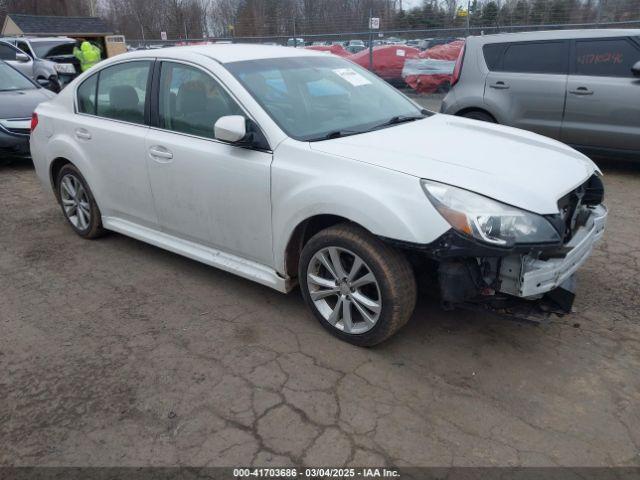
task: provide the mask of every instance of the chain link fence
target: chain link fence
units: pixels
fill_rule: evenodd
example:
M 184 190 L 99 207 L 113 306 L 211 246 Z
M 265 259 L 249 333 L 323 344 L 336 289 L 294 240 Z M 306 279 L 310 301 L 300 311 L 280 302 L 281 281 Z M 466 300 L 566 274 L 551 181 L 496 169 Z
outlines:
M 554 23 L 544 24 L 516 25 L 474 26 L 439 28 L 418 28 L 368 31 L 370 30 L 351 31 L 336 33 L 319 33 L 307 34 L 303 31 L 291 29 L 290 33 L 275 35 L 221 36 L 193 37 L 184 35 L 165 40 L 159 39 L 128 39 L 128 44 L 133 48 L 140 48 L 178 46 L 189 44 L 216 43 L 237 43 L 270 44 L 293 46 L 292 42 L 296 40 L 297 46 L 310 46 L 314 43 L 328 43 L 339 42 L 344 43 L 354 40 L 361 40 L 367 43 L 372 35 L 374 42 L 394 44 L 402 44 L 416 40 L 431 39 L 463 38 L 472 35 L 484 35 L 500 33 L 509 33 L 548 30 L 571 29 L 616 28 L 640 28 L 640 17 L 636 20 L 613 21 L 607 22 L 567 23 L 561 24 Z
M 640 29 L 640 20 L 554 24 L 477 26 L 469 26 L 449 28 L 400 29 L 373 31 L 366 30 L 335 33 L 323 33 L 307 34 L 303 31 L 293 30 L 288 34 L 191 38 L 187 37 L 170 40 L 150 40 L 128 39 L 129 49 L 157 49 L 174 46 L 226 43 L 275 45 L 323 50 L 338 54 L 368 68 L 429 109 L 438 110 L 441 100 L 450 87 L 450 78 L 455 64 L 455 60 L 467 36 L 563 29 L 602 29 L 609 28 Z M 385 48 L 392 51 L 385 59 Z

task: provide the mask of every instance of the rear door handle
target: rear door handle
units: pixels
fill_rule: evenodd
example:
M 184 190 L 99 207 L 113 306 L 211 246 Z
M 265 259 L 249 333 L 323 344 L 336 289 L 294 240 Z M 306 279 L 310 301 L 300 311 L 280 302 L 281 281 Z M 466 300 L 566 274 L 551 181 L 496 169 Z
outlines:
M 152 158 L 157 161 L 164 163 L 168 161 L 173 159 L 173 154 L 169 150 L 164 147 L 160 146 L 153 146 L 149 148 L 149 153 Z
M 495 83 L 490 85 L 490 88 L 499 89 L 508 89 L 510 88 L 509 85 L 502 81 L 498 81 Z
M 81 128 L 80 129 L 76 129 L 75 134 L 78 139 L 89 140 L 92 138 L 90 132 L 85 129 Z
M 580 86 L 582 87 L 579 87 L 574 90 L 571 90 L 568 92 L 574 95 L 593 95 L 594 92 L 586 87 Z

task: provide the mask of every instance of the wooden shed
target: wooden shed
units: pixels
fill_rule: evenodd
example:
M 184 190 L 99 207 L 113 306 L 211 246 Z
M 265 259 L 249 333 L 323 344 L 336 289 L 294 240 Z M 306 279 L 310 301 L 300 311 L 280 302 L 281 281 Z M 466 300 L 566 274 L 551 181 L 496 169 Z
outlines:
M 109 57 L 126 51 L 124 37 L 120 35 L 114 35 L 105 21 L 98 17 L 82 17 L 46 16 L 19 14 L 7 14 L 2 29 L 1 35 L 6 37 L 29 36 L 45 37 L 54 36 L 64 36 L 77 39 L 82 38 L 101 44 L 103 52 Z

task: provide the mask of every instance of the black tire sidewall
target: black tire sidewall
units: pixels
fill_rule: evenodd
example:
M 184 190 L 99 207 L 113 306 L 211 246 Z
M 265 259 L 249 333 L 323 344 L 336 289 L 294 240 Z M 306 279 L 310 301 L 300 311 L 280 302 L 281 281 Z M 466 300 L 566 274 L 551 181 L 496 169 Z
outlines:
M 376 247 L 375 242 L 367 242 L 368 248 L 363 248 L 357 243 L 336 234 L 325 235 L 313 237 L 304 247 L 301 256 L 299 266 L 299 282 L 303 297 L 305 301 L 317 319 L 323 327 L 335 336 L 356 346 L 373 346 L 388 338 L 394 331 L 392 320 L 395 306 L 393 301 L 394 291 L 390 284 L 392 280 L 384 271 L 380 260 L 384 261 L 382 254 L 374 255 L 367 249 Z M 307 282 L 307 270 L 310 262 L 316 252 L 327 247 L 339 247 L 350 251 L 358 255 L 367 265 L 377 280 L 382 302 L 382 311 L 374 327 L 368 331 L 361 334 L 350 334 L 342 331 L 327 322 L 310 298 Z
M 62 167 L 59 173 L 56 181 L 57 195 L 63 214 L 67 222 L 78 235 L 85 238 L 93 238 L 102 233 L 101 213 L 90 188 L 80 171 L 73 164 L 67 164 Z M 66 213 L 62 202 L 61 189 L 61 180 L 68 175 L 72 175 L 78 179 L 82 184 L 87 194 L 90 206 L 90 212 L 91 216 L 89 224 L 87 228 L 83 230 L 78 228 L 71 222 Z

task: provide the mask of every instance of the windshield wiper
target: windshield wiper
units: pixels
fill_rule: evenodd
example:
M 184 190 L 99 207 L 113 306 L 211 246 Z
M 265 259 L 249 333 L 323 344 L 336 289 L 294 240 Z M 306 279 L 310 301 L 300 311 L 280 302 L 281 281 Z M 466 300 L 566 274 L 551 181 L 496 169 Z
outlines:
M 392 117 L 388 120 L 371 128 L 371 130 L 375 130 L 380 129 L 385 127 L 402 123 L 405 123 L 426 118 L 426 115 L 399 115 Z
M 363 131 L 349 130 L 336 130 L 328 133 L 319 137 L 306 140 L 310 142 L 328 140 L 353 135 L 361 133 L 365 133 Z
M 395 116 L 384 122 L 364 130 L 335 130 L 316 138 L 308 139 L 307 141 L 311 142 L 334 139 L 337 138 L 369 132 L 389 126 L 397 124 L 404 123 L 427 118 L 431 112 L 422 109 L 420 115 L 405 115 Z

